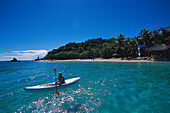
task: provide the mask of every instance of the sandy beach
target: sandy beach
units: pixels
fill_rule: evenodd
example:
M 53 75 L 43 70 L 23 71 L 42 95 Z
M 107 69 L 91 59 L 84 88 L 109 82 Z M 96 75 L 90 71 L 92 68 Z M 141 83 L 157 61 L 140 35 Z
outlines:
M 76 59 L 62 60 L 39 60 L 42 61 L 71 61 L 84 62 L 161 62 L 159 61 L 145 60 L 121 60 L 120 58 L 116 58 L 112 59 L 114 58 L 109 59 L 95 58 L 97 59 L 92 60 L 94 59 Z

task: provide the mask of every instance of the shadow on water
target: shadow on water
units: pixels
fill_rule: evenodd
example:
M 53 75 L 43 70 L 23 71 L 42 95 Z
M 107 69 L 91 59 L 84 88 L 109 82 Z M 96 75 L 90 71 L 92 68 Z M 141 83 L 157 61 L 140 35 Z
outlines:
M 67 107 L 69 108 L 65 109 L 68 111 L 66 112 L 81 112 L 79 111 L 85 112 L 87 110 L 81 106 L 83 106 L 83 102 L 79 101 L 75 102 L 77 103 L 74 102 L 74 104 L 71 104 L 75 106 L 71 106 L 71 105 Z

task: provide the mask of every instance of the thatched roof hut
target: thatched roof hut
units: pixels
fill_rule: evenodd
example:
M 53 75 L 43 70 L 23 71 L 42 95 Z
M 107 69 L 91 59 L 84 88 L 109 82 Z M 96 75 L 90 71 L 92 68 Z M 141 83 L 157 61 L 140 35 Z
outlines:
M 155 51 L 166 51 L 170 49 L 170 45 L 160 44 L 158 44 L 149 48 L 147 48 L 144 50 L 150 52 Z

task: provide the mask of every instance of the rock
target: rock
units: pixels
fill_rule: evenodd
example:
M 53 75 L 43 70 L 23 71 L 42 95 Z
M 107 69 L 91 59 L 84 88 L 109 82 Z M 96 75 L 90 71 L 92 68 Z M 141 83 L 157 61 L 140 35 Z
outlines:
M 40 60 L 38 56 L 37 60 L 36 58 L 35 61 L 39 61 Z
M 11 59 L 11 62 L 21 62 L 15 58 L 14 57 L 12 61 Z

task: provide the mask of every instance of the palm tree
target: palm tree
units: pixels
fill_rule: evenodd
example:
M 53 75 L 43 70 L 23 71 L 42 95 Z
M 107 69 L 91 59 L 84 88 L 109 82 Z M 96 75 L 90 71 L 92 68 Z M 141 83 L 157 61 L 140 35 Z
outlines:
M 117 44 L 116 53 L 117 54 L 121 56 L 125 56 L 125 40 L 124 35 L 120 34 L 120 36 L 118 36 L 116 46 Z
M 151 37 L 150 39 L 151 35 L 151 31 L 150 33 L 148 29 L 146 29 L 142 30 L 139 34 L 141 35 L 139 37 L 143 40 L 146 47 L 150 47 L 151 45 Z
M 140 34 L 139 38 L 143 40 L 145 47 L 147 48 L 151 47 L 151 33 L 153 33 L 148 31 L 150 30 L 146 29 L 143 29 L 145 30 L 140 30 L 142 31 L 138 34 Z M 146 52 L 147 56 L 149 56 L 149 52 Z
M 133 56 L 137 56 L 137 43 L 135 38 L 132 38 L 131 41 L 130 46 L 131 44 L 131 52 Z
M 137 54 L 136 55 L 137 51 L 137 43 L 135 38 L 127 38 L 126 43 L 125 41 L 126 47 L 125 45 L 126 50 L 125 48 L 126 57 L 129 56 L 134 56 L 134 58 Z
M 155 30 L 154 30 L 151 35 L 152 45 L 159 44 L 159 35 L 157 31 Z
M 159 38 L 159 43 L 163 43 L 168 45 L 169 43 L 168 42 L 170 39 L 168 38 L 170 35 L 170 27 L 161 27 L 159 31 L 158 29 L 159 32 L 159 34 L 160 40 Z

